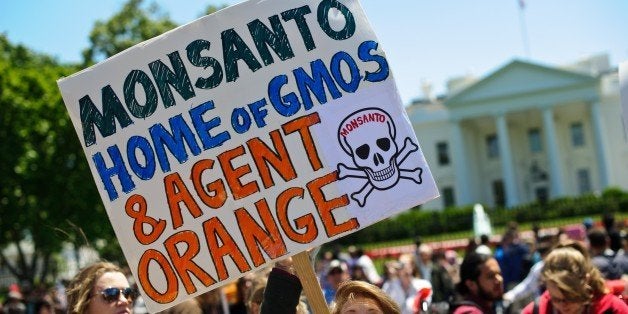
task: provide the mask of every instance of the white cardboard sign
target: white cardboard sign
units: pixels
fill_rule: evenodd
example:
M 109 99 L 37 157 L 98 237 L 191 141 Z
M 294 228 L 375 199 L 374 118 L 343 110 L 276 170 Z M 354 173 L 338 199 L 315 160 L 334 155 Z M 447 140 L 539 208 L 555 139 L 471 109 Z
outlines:
M 234 280 L 277 259 L 284 258 L 348 234 L 438 196 L 437 188 L 404 110 L 386 57 L 357 0 L 247 1 L 198 20 L 140 44 L 57 83 L 82 144 L 108 214 L 132 272 L 151 312 L 163 309 Z

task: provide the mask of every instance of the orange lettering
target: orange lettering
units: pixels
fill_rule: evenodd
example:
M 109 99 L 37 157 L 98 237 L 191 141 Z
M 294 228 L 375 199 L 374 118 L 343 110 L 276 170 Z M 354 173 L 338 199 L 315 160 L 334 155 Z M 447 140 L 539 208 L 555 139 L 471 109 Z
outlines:
M 227 279 L 229 276 L 223 258 L 228 255 L 235 263 L 239 270 L 243 273 L 251 269 L 246 259 L 231 236 L 222 223 L 216 216 L 203 223 L 204 232 L 210 254 L 214 264 L 220 281 Z
M 186 231 L 182 231 L 174 234 L 164 241 L 164 245 L 172 262 L 172 263 L 188 294 L 196 292 L 196 288 L 190 277 L 190 273 L 194 274 L 205 286 L 210 286 L 216 282 L 211 276 L 204 271 L 192 260 L 200 251 L 200 246 L 198 236 L 193 232 L 188 230 Z M 176 245 L 180 243 L 185 243 L 187 247 L 185 252 L 181 255 Z
M 247 164 L 234 168 L 230 161 L 237 157 L 241 156 L 245 153 L 243 146 L 237 146 L 239 147 L 223 152 L 217 156 L 226 180 L 235 200 L 241 199 L 259 191 L 258 182 L 252 181 L 242 185 L 240 178 L 245 175 L 251 172 L 251 167 Z
M 274 182 L 268 166 L 268 164 L 272 165 L 273 167 L 286 182 L 295 178 L 296 178 L 296 172 L 292 164 L 284 142 L 278 130 L 275 130 L 269 133 L 276 151 L 278 152 L 276 154 L 262 141 L 258 138 L 253 138 L 247 141 L 247 145 L 254 161 L 256 165 L 264 187 L 267 188 L 274 186 Z
M 125 211 L 128 216 L 134 218 L 133 229 L 136 239 L 141 243 L 145 245 L 153 243 L 163 232 L 167 224 L 165 220 L 157 220 L 147 215 L 147 204 L 145 198 L 139 194 L 135 194 L 130 196 L 125 205 Z M 145 233 L 144 224 L 148 224 L 151 228 L 151 231 L 147 234 Z
M 183 182 L 179 174 L 175 172 L 164 177 L 164 185 L 174 229 L 181 227 L 183 223 L 183 218 L 181 214 L 181 208 L 178 203 L 183 202 L 194 218 L 197 218 L 202 215 L 202 211 Z
M 261 244 L 262 248 L 272 260 L 287 253 L 286 247 L 278 228 L 275 222 L 265 199 L 261 199 L 255 203 L 256 208 L 264 226 L 264 229 L 253 219 L 246 209 L 242 208 L 235 211 L 235 215 L 238 222 L 239 228 L 245 242 L 245 245 L 253 261 L 255 267 L 264 264 L 265 260 L 257 244 Z
M 299 233 L 293 228 L 288 217 L 288 206 L 291 200 L 298 197 L 302 199 L 304 194 L 304 188 L 292 187 L 282 192 L 278 197 L 276 203 L 278 220 L 287 237 L 296 242 L 301 243 L 310 243 L 317 237 L 318 233 L 317 226 L 312 214 L 307 214 L 297 218 L 294 221 L 297 229 L 305 229 L 305 232 Z
M 212 182 L 203 187 L 202 176 L 203 172 L 213 168 L 214 161 L 210 159 L 204 159 L 195 163 L 192 168 L 191 179 L 194 185 L 195 190 L 203 203 L 208 206 L 215 209 L 222 207 L 226 201 L 227 195 L 223 181 L 219 179 Z
M 313 125 L 320 123 L 320 118 L 317 112 L 297 118 L 282 125 L 282 129 L 286 135 L 298 131 L 301 137 L 303 145 L 313 170 L 316 171 L 322 168 L 322 164 L 320 159 L 311 134 L 309 128 Z
M 308 190 L 318 211 L 326 231 L 328 237 L 332 237 L 344 232 L 359 228 L 359 224 L 356 218 L 352 218 L 342 223 L 337 224 L 333 215 L 332 211 L 337 208 L 345 206 L 349 204 L 349 200 L 346 194 L 330 200 L 326 200 L 324 194 L 321 189 L 326 185 L 336 181 L 337 179 L 337 172 L 331 172 L 331 173 L 315 179 L 306 184 Z
M 178 294 L 178 281 L 174 271 L 164 255 L 159 251 L 152 249 L 148 249 L 141 256 L 138 266 L 138 276 L 139 282 L 147 296 L 148 296 L 153 300 L 161 304 L 169 303 L 175 300 Z M 166 280 L 166 291 L 162 294 L 154 288 L 150 281 L 149 274 L 149 266 L 151 261 L 155 261 L 159 265 L 158 269 L 161 269 L 164 273 Z

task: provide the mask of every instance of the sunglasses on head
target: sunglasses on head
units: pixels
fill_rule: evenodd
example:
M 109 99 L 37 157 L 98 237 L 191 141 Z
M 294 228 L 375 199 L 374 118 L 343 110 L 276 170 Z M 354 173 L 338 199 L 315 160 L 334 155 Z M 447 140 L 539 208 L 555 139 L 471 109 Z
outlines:
M 111 303 L 119 300 L 120 294 L 124 295 L 125 298 L 131 302 L 135 300 L 138 296 L 138 292 L 134 289 L 129 287 L 123 288 L 109 287 L 99 292 L 103 297 L 106 302 Z

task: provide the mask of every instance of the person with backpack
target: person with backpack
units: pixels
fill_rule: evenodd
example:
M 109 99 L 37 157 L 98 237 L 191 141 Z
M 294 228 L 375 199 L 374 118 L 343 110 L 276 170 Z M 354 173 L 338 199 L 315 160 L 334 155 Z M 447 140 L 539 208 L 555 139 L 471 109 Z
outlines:
M 526 314 L 551 314 L 555 313 L 566 314 L 601 314 L 628 313 L 628 305 L 621 299 L 610 293 L 600 272 L 592 263 L 586 250 L 580 242 L 573 241 L 562 242 L 545 257 L 541 278 L 546 287 L 546 291 L 536 300 L 527 305 L 521 313 Z
M 469 252 L 465 257 L 461 265 L 460 271 L 461 279 L 456 288 L 461 300 L 457 301 L 450 306 L 450 313 L 457 314 L 495 314 L 500 306 L 504 291 L 503 284 L 503 279 L 500 267 L 496 259 L 487 255 L 474 252 Z

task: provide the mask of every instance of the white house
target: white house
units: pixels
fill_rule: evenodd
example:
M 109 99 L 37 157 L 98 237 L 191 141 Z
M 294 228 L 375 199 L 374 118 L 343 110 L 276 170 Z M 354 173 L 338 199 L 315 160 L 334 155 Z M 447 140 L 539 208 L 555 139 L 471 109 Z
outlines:
M 406 108 L 442 197 L 425 204 L 423 208 L 440 209 L 445 207 L 480 203 L 490 206 L 512 206 L 543 199 L 601 191 L 610 186 L 628 189 L 628 145 L 622 126 L 617 67 L 611 69 L 607 55 L 599 55 L 566 67 L 553 67 L 520 60 L 512 61 L 481 79 L 465 78 L 450 81 L 448 95 L 416 101 Z

